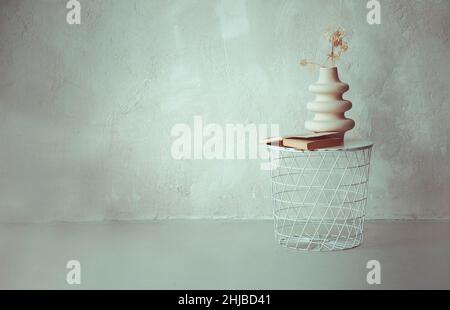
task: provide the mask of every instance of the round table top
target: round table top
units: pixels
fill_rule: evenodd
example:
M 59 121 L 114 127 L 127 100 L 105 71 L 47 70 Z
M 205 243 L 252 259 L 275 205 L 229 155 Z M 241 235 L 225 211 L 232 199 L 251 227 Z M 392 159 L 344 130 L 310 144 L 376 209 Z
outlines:
M 343 145 L 332 147 L 314 150 L 299 150 L 294 148 L 286 147 L 280 145 L 280 141 L 275 141 L 267 143 L 267 146 L 272 149 L 278 150 L 298 152 L 310 152 L 333 151 L 354 151 L 368 149 L 372 147 L 373 143 L 368 140 L 357 138 L 344 138 L 344 142 Z

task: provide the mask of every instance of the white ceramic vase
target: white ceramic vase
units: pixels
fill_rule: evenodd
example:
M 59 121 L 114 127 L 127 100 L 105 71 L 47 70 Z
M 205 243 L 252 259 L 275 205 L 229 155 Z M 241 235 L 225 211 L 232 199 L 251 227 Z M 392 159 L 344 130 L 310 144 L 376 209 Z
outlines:
M 338 71 L 336 67 L 331 68 L 320 68 L 318 81 L 316 83 L 309 86 L 309 90 L 316 95 L 315 100 L 307 104 L 307 109 L 310 111 L 315 113 L 313 119 L 305 121 L 305 128 L 310 131 L 317 132 L 324 132 L 333 131 L 341 133 L 342 137 L 344 136 L 346 132 L 352 129 L 355 125 L 354 121 L 345 117 L 345 112 L 351 109 L 352 105 L 351 101 L 343 100 L 342 94 L 349 90 L 349 85 L 339 80 Z

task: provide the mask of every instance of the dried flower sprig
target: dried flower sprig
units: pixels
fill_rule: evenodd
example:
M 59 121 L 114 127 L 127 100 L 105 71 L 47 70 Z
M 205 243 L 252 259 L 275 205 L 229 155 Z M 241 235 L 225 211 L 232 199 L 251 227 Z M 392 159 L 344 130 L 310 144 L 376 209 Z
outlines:
M 345 31 L 342 27 L 338 27 L 336 30 L 332 31 L 329 29 L 325 32 L 325 36 L 330 44 L 331 48 L 330 52 L 327 54 L 327 58 L 331 63 L 332 66 L 334 66 L 336 61 L 338 60 L 342 54 L 348 50 L 348 43 L 344 39 L 346 35 Z M 299 64 L 304 67 L 310 65 L 316 66 L 327 67 L 307 59 L 302 59 Z
M 329 41 L 331 45 L 331 52 L 327 55 L 329 60 L 331 61 L 332 65 L 334 65 L 335 61 L 338 60 L 342 53 L 346 52 L 348 49 L 348 43 L 342 40 L 345 36 L 345 30 L 340 27 L 335 31 L 330 34 L 329 39 Z

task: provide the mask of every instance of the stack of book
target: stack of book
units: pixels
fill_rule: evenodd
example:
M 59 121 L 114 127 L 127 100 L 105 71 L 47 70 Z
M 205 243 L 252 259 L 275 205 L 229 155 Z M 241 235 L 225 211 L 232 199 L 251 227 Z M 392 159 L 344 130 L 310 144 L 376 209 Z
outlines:
M 312 132 L 303 134 L 290 136 L 270 138 L 263 141 L 263 143 L 276 143 L 281 146 L 293 148 L 300 150 L 313 150 L 334 147 L 339 146 L 343 144 L 343 140 L 342 133 L 336 132 L 321 132 L 319 133 Z

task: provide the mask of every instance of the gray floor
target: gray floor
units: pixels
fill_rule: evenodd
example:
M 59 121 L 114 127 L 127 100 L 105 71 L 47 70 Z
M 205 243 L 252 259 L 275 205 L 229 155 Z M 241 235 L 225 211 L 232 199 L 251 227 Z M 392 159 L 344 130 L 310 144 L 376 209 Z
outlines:
M 169 221 L 165 222 L 128 222 L 71 224 L 67 223 L 47 224 L 0 224 L 0 289 L 7 289 L 175 289 L 403 289 L 422 289 L 450 288 L 450 223 L 425 221 L 373 221 L 366 224 L 364 244 L 356 249 L 330 253 L 306 253 L 279 247 L 273 240 L 271 221 Z M 67 285 L 66 280 L 66 262 L 73 259 L 80 261 L 82 285 Z M 368 285 L 366 281 L 366 262 L 374 258 L 381 263 L 381 285 Z

